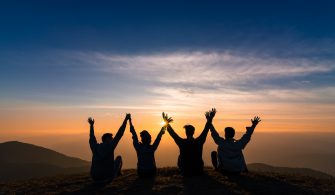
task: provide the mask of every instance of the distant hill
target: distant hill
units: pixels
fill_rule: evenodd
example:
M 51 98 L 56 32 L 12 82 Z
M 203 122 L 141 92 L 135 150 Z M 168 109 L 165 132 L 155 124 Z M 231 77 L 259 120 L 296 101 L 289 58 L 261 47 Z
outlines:
M 227 177 L 217 172 L 210 168 L 206 168 L 204 176 L 195 177 L 182 177 L 177 168 L 159 168 L 155 179 L 140 179 L 137 175 L 136 170 L 132 169 L 123 171 L 123 175 L 115 179 L 112 183 L 95 185 L 90 178 L 88 173 L 44 178 L 36 179 L 32 179 L 24 181 L 0 182 L 0 194 L 135 194 L 139 195 L 158 194 L 239 194 L 312 194 L 318 195 L 327 194 L 335 194 L 335 178 L 324 179 L 320 179 L 312 177 L 304 176 L 280 174 L 261 172 L 251 172 L 237 176 L 233 176 Z
M 332 178 L 334 177 L 330 175 L 322 172 L 307 168 L 295 168 L 283 167 L 279 167 L 271 166 L 266 164 L 260 163 L 250 163 L 252 164 L 248 164 L 248 168 L 250 171 L 263 172 L 276 173 L 292 175 L 297 175 L 308 176 L 316 178 L 321 178 L 325 179 Z
M 17 179 L 22 179 L 36 177 L 57 175 L 58 174 L 67 174 L 85 172 L 89 170 L 90 163 L 81 159 L 67 156 L 52 150 L 38 146 L 30 144 L 14 141 L 2 143 L 0 145 L 0 180 Z

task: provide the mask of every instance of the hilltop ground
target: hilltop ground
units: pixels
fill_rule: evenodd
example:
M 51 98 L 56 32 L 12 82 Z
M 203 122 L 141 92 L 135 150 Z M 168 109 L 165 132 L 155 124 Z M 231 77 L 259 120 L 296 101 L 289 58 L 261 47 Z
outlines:
M 136 174 L 136 170 L 124 170 L 123 175 L 106 185 L 94 186 L 88 174 L 79 174 L 67 176 L 49 177 L 45 178 L 25 180 L 12 182 L 0 182 L 0 194 L 65 194 L 69 193 L 84 194 L 335 194 L 335 178 L 321 179 L 317 179 L 312 177 L 272 173 L 251 172 L 247 174 L 243 174 L 239 176 L 231 177 L 224 176 L 208 168 L 203 176 L 190 178 L 185 178 L 181 176 L 176 168 L 159 168 L 158 175 L 154 180 L 146 179 L 139 179 Z

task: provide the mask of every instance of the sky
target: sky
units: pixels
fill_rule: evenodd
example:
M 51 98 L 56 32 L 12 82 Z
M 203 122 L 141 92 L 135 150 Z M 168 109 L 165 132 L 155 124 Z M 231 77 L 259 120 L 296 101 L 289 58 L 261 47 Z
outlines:
M 2 141 L 25 137 L 44 135 L 71 135 L 88 133 L 87 116 L 96 118 L 96 129 L 98 136 L 107 131 L 116 132 L 127 112 L 132 113 L 134 124 L 138 131 L 145 129 L 155 135 L 160 128 L 161 114 L 164 110 L 176 120 L 173 125 L 181 136 L 184 136 L 183 125 L 189 123 L 196 127 L 196 134 L 200 134 L 205 122 L 204 112 L 215 106 L 218 112 L 213 122 L 222 135 L 224 126 L 232 126 L 238 131 L 243 132 L 253 116 L 258 115 L 263 119 L 256 131 L 266 132 L 335 132 L 335 17 L 333 1 L 209 1 L 57 1 L 1 1 L 0 11 L 0 135 Z

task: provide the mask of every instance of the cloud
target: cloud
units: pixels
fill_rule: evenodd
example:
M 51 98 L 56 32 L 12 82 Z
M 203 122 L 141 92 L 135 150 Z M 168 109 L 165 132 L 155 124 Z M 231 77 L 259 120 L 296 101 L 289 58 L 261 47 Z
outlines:
M 317 86 L 311 90 L 303 87 L 310 86 L 312 82 L 305 77 L 312 77 L 316 74 L 323 74 L 332 73 L 335 69 L 334 61 L 316 58 L 285 58 L 257 56 L 227 51 L 225 52 L 182 52 L 149 54 L 117 55 L 105 53 L 80 53 L 79 57 L 94 70 L 98 72 L 117 74 L 130 80 L 137 80 L 139 87 L 144 89 L 146 93 L 153 95 L 149 104 L 175 108 L 176 104 L 181 108 L 193 107 L 191 105 L 199 105 L 215 104 L 219 101 L 241 102 L 256 101 L 272 101 L 283 102 L 287 101 L 291 102 L 310 101 L 332 102 L 331 98 L 326 97 L 334 97 L 334 88 L 330 86 Z M 324 96 L 321 94 L 327 94 L 330 96 Z
M 335 69 L 333 61 L 328 59 L 262 57 L 255 55 L 244 55 L 240 53 L 228 52 L 184 52 L 145 54 L 119 55 L 94 52 L 82 52 L 69 55 L 72 60 L 65 66 L 55 68 L 68 70 L 72 74 L 60 76 L 70 76 L 77 82 L 79 87 L 75 87 L 69 83 L 56 83 L 69 89 L 69 93 L 61 93 L 57 91 L 42 98 L 40 94 L 36 94 L 36 101 L 19 104 L 11 99 L 9 104 L 3 101 L 0 105 L 7 113 L 11 110 L 44 111 L 61 111 L 93 114 L 99 114 L 105 117 L 110 115 L 119 116 L 120 113 L 129 112 L 141 115 L 159 115 L 162 111 L 187 118 L 192 117 L 204 117 L 200 114 L 212 107 L 218 108 L 222 116 L 236 118 L 253 113 L 275 118 L 295 117 L 309 116 L 314 113 L 333 119 L 335 100 L 335 88 L 334 81 L 330 75 L 334 74 Z M 64 81 L 64 77 L 57 77 L 58 80 Z
M 220 53 L 213 52 L 213 53 L 194 52 L 190 53 L 173 53 L 163 54 L 141 55 L 128 55 L 124 56 L 116 55 L 111 55 L 100 53 L 96 53 L 91 57 L 98 69 L 108 72 L 130 75 L 139 79 L 146 80 L 156 81 L 169 84 L 177 83 L 178 84 L 190 84 L 199 85 L 208 84 L 213 85 L 236 84 L 245 82 L 279 78 L 284 78 L 301 76 L 316 73 L 323 73 L 333 71 L 335 67 L 333 63 L 323 60 L 315 60 L 300 58 L 287 59 L 273 58 L 263 58 L 255 56 L 242 56 L 228 52 Z

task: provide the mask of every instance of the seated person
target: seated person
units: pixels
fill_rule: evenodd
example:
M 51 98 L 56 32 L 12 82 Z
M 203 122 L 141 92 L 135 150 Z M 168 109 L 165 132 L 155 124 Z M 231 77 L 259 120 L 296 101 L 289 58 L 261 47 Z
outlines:
M 127 114 L 114 139 L 112 133 L 105 133 L 102 137 L 102 143 L 98 143 L 94 134 L 94 119 L 90 118 L 87 120 L 90 125 L 90 137 L 89 142 L 92 153 L 92 160 L 91 169 L 90 173 L 92 178 L 95 182 L 106 181 L 111 180 L 118 175 L 119 175 L 122 167 L 122 160 L 121 156 L 117 156 L 114 161 L 114 151 L 117 145 L 124 133 L 126 127 L 127 121 L 131 115 Z
M 225 138 L 220 137 L 212 124 L 210 127 L 211 135 L 215 142 L 218 146 L 217 152 L 213 151 L 211 154 L 212 159 L 212 163 L 215 169 L 220 171 L 223 173 L 234 173 L 247 172 L 247 168 L 245 160 L 242 151 L 250 140 L 254 130 L 258 123 L 261 121 L 259 117 L 254 117 L 252 121 L 252 127 L 246 127 L 246 132 L 241 139 L 237 140 L 234 139 L 235 131 L 232 127 L 225 127 Z
M 213 118 L 215 116 L 216 110 L 212 108 L 212 111 L 206 113 L 207 122 L 204 129 L 199 137 L 195 138 L 193 137 L 195 129 L 192 125 L 186 125 L 184 126 L 186 133 L 187 139 L 180 138 L 168 123 L 173 120 L 163 113 L 163 118 L 167 124 L 167 130 L 179 148 L 180 154 L 178 158 L 178 166 L 182 174 L 186 176 L 191 176 L 200 175 L 203 173 L 204 163 L 202 157 L 203 146 L 206 140 L 207 134 L 208 134 L 210 125 Z
M 161 128 L 161 129 L 156 139 L 152 145 L 151 144 L 151 136 L 148 132 L 148 131 L 144 130 L 140 133 L 141 141 L 140 143 L 139 141 L 136 132 L 132 123 L 131 117 L 129 121 L 130 123 L 130 130 L 132 134 L 134 148 L 135 148 L 137 155 L 138 162 L 137 163 L 137 171 L 139 176 L 142 177 L 154 177 L 156 174 L 156 167 L 155 158 L 154 154 L 161 140 L 162 135 L 165 133 L 165 126 Z

